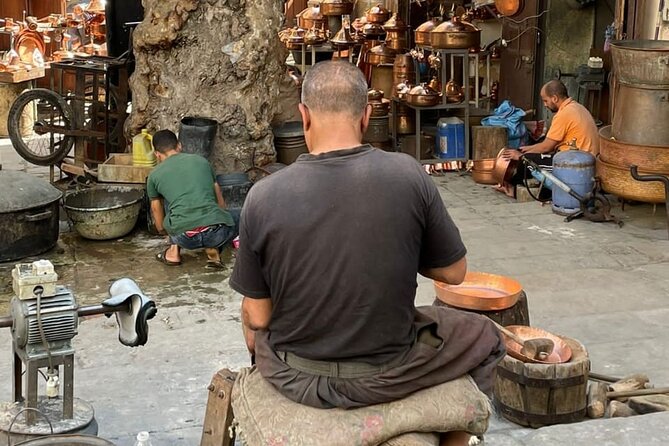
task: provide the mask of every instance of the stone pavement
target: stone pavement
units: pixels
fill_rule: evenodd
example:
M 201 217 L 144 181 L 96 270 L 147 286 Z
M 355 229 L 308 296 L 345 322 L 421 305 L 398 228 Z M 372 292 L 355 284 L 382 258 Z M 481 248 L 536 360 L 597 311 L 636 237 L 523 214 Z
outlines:
M 450 173 L 434 178 L 468 248 L 469 269 L 509 275 L 520 281 L 527 293 L 533 325 L 580 340 L 589 351 L 593 371 L 613 375 L 645 371 L 656 385 L 669 385 L 669 244 L 663 206 L 637 205 L 614 210 L 625 222 L 625 227 L 577 220 L 569 223 L 537 203 L 517 203 L 485 186 L 475 185 L 467 175 Z M 155 263 L 153 256 L 165 242 L 140 230 L 119 241 L 99 242 L 85 241 L 70 232 L 62 233 L 58 247 L 44 256 L 55 263 L 63 284 L 71 288 L 81 304 L 97 303 L 106 297 L 109 283 L 119 277 L 133 277 L 157 303 L 160 312 L 150 323 L 149 344 L 133 349 L 122 346 L 116 339 L 118 335 L 113 318 L 96 317 L 84 319 L 75 340 L 75 395 L 93 404 L 101 435 L 120 446 L 132 445 L 137 431 L 150 430 L 154 445 L 198 445 L 210 378 L 221 367 L 236 369 L 249 364 L 241 333 L 239 314 L 240 297 L 226 284 L 231 270 L 205 271 L 203 253 L 188 253 L 182 267 L 174 268 Z M 646 445 L 665 444 L 669 438 L 669 414 L 656 414 L 623 419 L 589 421 L 532 430 L 495 417 L 486 438 L 486 445 Z M 10 330 L 0 330 L 0 401 L 10 400 Z M 8 279 L 12 264 L 0 264 L 0 315 L 6 314 L 12 284 Z M 431 281 L 419 277 L 417 304 L 429 304 L 434 296 Z M 21 167 L 0 143 L 0 159 L 4 169 Z M 226 261 L 231 268 L 233 252 L 226 252 Z

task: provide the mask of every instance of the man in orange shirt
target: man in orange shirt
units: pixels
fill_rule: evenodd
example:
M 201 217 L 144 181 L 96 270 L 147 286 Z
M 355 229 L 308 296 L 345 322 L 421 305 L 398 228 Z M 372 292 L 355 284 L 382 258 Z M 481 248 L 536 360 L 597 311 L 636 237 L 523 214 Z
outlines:
M 545 139 L 541 142 L 527 146 L 521 146 L 519 150 L 511 149 L 505 150 L 503 154 L 505 158 L 517 160 L 523 155 L 541 166 L 552 166 L 552 156 L 558 150 L 567 150 L 570 143 L 575 140 L 576 147 L 597 156 L 599 151 L 598 138 L 598 131 L 593 117 L 585 107 L 568 96 L 567 87 L 559 80 L 555 79 L 546 83 L 541 90 L 541 96 L 544 106 L 550 111 L 555 113 L 549 130 Z M 524 169 L 519 168 L 512 182 L 516 184 L 522 183 L 525 174 Z

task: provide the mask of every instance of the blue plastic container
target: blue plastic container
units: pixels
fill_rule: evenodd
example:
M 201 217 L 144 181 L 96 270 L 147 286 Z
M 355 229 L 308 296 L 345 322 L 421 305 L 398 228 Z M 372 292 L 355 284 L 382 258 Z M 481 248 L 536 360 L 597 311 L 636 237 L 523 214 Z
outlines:
M 594 187 L 595 167 L 595 157 L 591 154 L 587 152 L 575 149 L 570 149 L 556 154 L 553 159 L 553 174 L 559 179 L 569 186 L 574 192 L 583 197 L 592 192 Z M 569 215 L 579 211 L 580 207 L 579 201 L 555 185 L 552 189 L 552 211 L 561 215 Z
M 440 118 L 437 124 L 437 134 L 435 150 L 435 156 L 441 159 L 465 159 L 465 136 L 464 121 L 456 117 Z

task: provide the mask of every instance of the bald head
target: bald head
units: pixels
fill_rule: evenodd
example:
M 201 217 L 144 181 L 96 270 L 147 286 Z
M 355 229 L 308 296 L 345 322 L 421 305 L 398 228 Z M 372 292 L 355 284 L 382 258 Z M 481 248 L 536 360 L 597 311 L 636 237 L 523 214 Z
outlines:
M 564 99 L 568 98 L 568 94 L 567 89 L 564 83 L 557 79 L 553 79 L 545 84 L 542 88 L 547 96 L 556 96 L 560 99 Z
M 357 67 L 345 61 L 326 61 L 318 63 L 309 69 L 304 78 L 302 86 L 301 101 L 307 108 L 316 113 L 329 113 L 346 115 L 352 119 L 357 119 L 364 113 L 367 102 L 367 84 L 363 74 Z

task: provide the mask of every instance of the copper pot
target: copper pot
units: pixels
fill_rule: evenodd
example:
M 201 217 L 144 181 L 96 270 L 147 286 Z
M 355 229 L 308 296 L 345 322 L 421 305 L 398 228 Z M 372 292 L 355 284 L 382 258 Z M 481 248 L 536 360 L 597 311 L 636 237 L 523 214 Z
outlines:
M 391 48 L 399 51 L 408 48 L 407 35 L 408 26 L 397 15 L 395 12 L 392 17 L 382 26 L 387 33 L 386 38 L 386 44 Z
M 325 29 L 326 25 L 324 17 L 320 10 L 320 5 L 314 5 L 306 8 L 297 15 L 298 23 L 298 27 L 305 29 L 318 28 Z
M 387 34 L 385 30 L 384 30 L 383 26 L 377 23 L 367 23 L 363 25 L 362 30 L 363 35 L 367 38 L 375 38 L 377 39 Z
M 315 45 L 320 44 L 326 41 L 326 37 L 324 32 L 317 28 L 312 28 L 306 32 L 304 36 L 304 43 L 311 45 Z
M 441 102 L 441 96 L 438 92 L 433 90 L 427 86 L 421 85 L 413 88 L 406 95 L 406 102 L 411 105 L 415 106 L 424 107 L 429 107 L 437 105 Z
M 444 22 L 432 30 L 430 34 L 430 43 L 433 48 L 442 49 L 457 49 L 480 48 L 480 30 L 470 23 L 462 21 L 455 15 L 450 21 Z
M 339 16 L 347 14 L 351 14 L 353 10 L 353 3 L 347 0 L 322 0 L 320 7 L 320 11 L 322 15 L 327 16 Z
M 416 45 L 421 45 L 430 46 L 430 35 L 431 31 L 437 27 L 441 22 L 441 18 L 432 18 L 417 27 L 414 33 L 415 41 Z
M 379 90 L 372 89 L 368 91 L 368 102 L 372 107 L 372 111 L 371 116 L 374 117 L 387 116 L 389 112 L 390 105 L 390 101 L 384 98 L 384 92 Z
M 368 23 L 377 23 L 382 24 L 389 20 L 390 16 L 390 11 L 384 7 L 380 4 L 376 4 L 378 5 L 372 7 L 366 11 L 365 16 Z
M 669 148 L 660 146 L 636 145 L 619 141 L 612 138 L 611 131 L 611 125 L 600 128 L 599 134 L 599 153 L 602 161 L 626 167 L 633 165 L 637 165 L 640 170 L 654 170 L 658 171 L 669 172 Z
M 293 50 L 297 50 L 301 49 L 304 42 L 305 30 L 301 28 L 292 28 L 284 38 L 284 43 L 287 49 Z
M 396 56 L 396 52 L 385 45 L 383 42 L 382 44 L 375 46 L 369 50 L 366 55 L 366 62 L 371 65 L 393 64 Z
M 596 167 L 597 177 L 600 178 L 602 188 L 604 191 L 625 199 L 630 200 L 653 203 L 665 203 L 666 197 L 663 183 L 654 181 L 644 182 L 635 180 L 631 175 L 629 167 L 623 167 L 616 164 L 605 162 L 600 155 L 596 159 Z M 639 174 L 644 175 L 667 175 L 669 172 L 660 172 L 653 170 L 643 170 L 639 169 Z
M 489 158 L 485 159 L 473 160 L 472 178 L 475 182 L 479 184 L 498 184 L 494 177 L 493 173 L 496 161 L 496 158 Z

